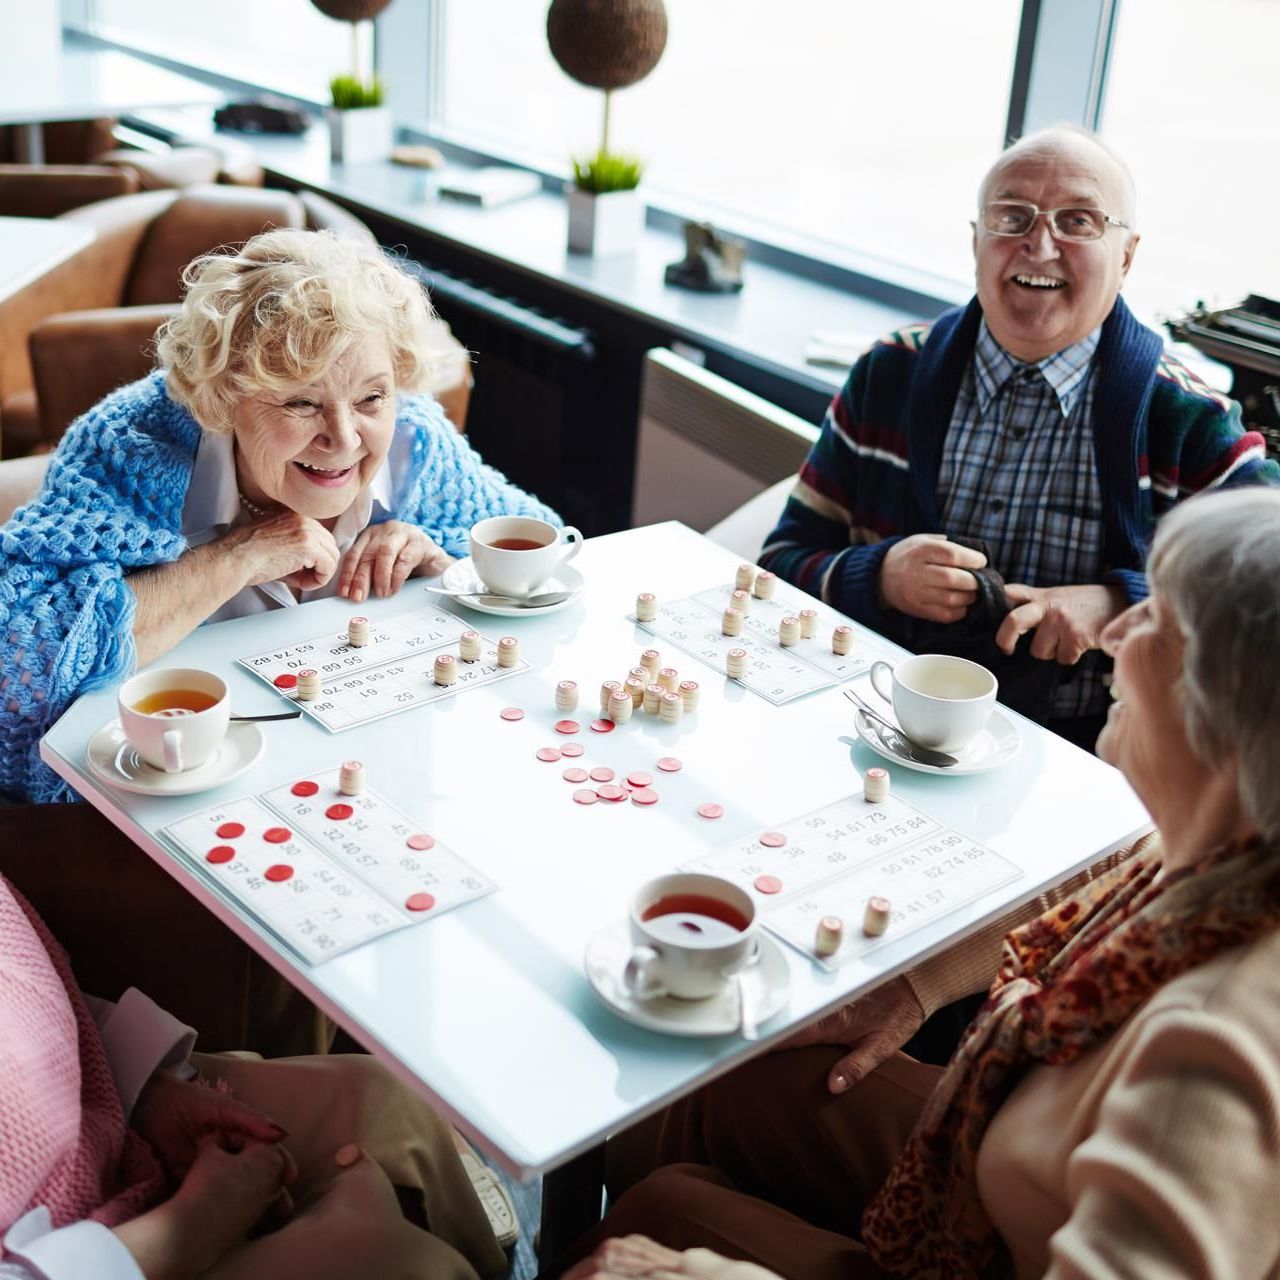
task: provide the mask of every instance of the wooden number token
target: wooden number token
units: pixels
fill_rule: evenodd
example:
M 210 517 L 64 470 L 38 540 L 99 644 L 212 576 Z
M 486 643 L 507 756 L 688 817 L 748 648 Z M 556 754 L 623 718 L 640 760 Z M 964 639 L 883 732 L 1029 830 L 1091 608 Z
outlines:
M 777 578 L 772 572 L 765 570 L 760 570 L 755 577 L 753 585 L 753 593 L 756 598 L 763 600 L 772 599 L 775 593 Z
M 346 796 L 359 795 L 363 789 L 364 779 L 364 769 L 361 761 L 351 760 L 343 763 L 340 768 L 339 775 L 339 793 Z
M 661 700 L 665 691 L 661 685 L 655 682 L 644 686 L 642 705 L 645 712 L 649 714 L 658 714 L 660 710 Z
M 626 691 L 631 697 L 634 710 L 643 710 L 643 699 L 646 682 L 644 678 L 633 674 L 628 675 L 623 686 Z
M 832 637 L 832 649 L 834 654 L 842 656 L 847 655 L 853 650 L 853 628 L 844 624 L 834 629 Z
M 348 644 L 352 647 L 364 647 L 368 645 L 370 640 L 370 630 L 368 617 L 354 616 L 348 621 Z
M 637 596 L 635 611 L 637 622 L 652 622 L 657 616 L 657 599 L 653 593 L 643 592 Z
M 679 672 L 674 668 L 667 667 L 661 669 L 657 674 L 656 682 L 667 692 L 677 692 L 679 685 Z
M 748 658 L 748 652 L 742 648 L 734 648 L 729 650 L 726 656 L 726 673 L 729 678 L 740 679 L 746 674 Z
M 889 923 L 891 908 L 890 902 L 886 898 L 879 896 L 872 896 L 867 901 L 862 928 L 865 935 L 873 937 L 883 935 L 887 929 Z
M 659 651 L 655 649 L 647 649 L 642 652 L 639 665 L 651 675 L 656 674 L 661 665 L 661 656 Z
M 457 669 L 453 654 L 438 654 L 434 661 L 434 680 L 437 686 L 446 687 L 451 685 L 456 681 Z
M 730 601 L 730 606 L 736 609 L 745 616 L 750 612 L 751 595 L 749 590 L 739 590 L 732 591 Z
M 603 715 L 608 715 L 609 701 L 613 694 L 623 687 L 620 681 L 613 680 L 607 680 L 602 683 L 600 690 L 600 710 Z
M 756 566 L 742 562 L 737 568 L 735 576 L 735 589 L 750 591 L 754 583 L 756 572 Z
M 519 643 L 517 639 L 508 635 L 499 639 L 497 649 L 497 665 L 502 668 L 510 668 L 519 664 Z
M 660 700 L 659 711 L 660 719 L 665 723 L 678 723 L 682 718 L 684 707 L 683 700 L 678 692 L 665 692 Z
M 555 693 L 555 706 L 558 711 L 567 713 L 573 711 L 577 708 L 579 700 L 578 684 L 572 680 L 562 680 L 557 683 Z
M 888 799 L 890 791 L 890 776 L 886 769 L 878 767 L 873 767 L 868 769 L 864 775 L 864 800 L 869 803 L 881 803 Z
M 694 681 L 682 681 L 679 686 L 678 691 L 682 699 L 685 711 L 691 713 L 697 710 L 700 696 L 700 691 L 698 683 Z
M 606 713 L 607 717 L 616 725 L 627 723 L 631 718 L 634 706 L 631 694 L 625 688 L 616 691 L 611 695 Z
M 800 634 L 802 638 L 812 638 L 816 635 L 818 617 L 816 609 L 804 609 L 799 612 Z
M 742 629 L 743 615 L 739 609 L 730 606 L 724 610 L 722 618 L 722 634 L 731 637 L 740 636 Z
M 820 919 L 816 928 L 814 948 L 815 954 L 824 958 L 834 955 L 839 951 L 843 937 L 843 922 L 838 916 L 828 915 Z
M 779 644 L 784 647 L 790 647 L 796 644 L 800 638 L 800 622 L 798 618 L 789 616 L 781 620 L 779 626 Z
M 459 640 L 459 655 L 462 661 L 470 663 L 479 660 L 482 655 L 482 639 L 479 633 L 473 630 L 464 631 Z

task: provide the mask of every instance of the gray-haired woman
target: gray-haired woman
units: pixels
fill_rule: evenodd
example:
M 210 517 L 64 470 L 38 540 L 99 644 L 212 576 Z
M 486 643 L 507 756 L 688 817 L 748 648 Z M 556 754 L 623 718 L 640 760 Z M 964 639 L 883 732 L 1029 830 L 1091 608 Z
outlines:
M 989 996 L 946 1071 L 913 1061 L 881 1041 L 850 1068 L 836 1019 L 807 1046 L 761 1058 L 664 1114 L 658 1123 L 617 1145 L 612 1192 L 625 1189 L 624 1161 L 659 1168 L 625 1194 L 580 1253 L 603 1241 L 570 1276 L 696 1276 L 728 1280 L 746 1258 L 791 1279 L 897 1275 L 954 1280 L 978 1277 L 1257 1277 L 1280 1275 L 1280 1221 L 1274 1211 L 1280 1176 L 1280 545 L 1280 492 L 1267 488 L 1195 498 L 1163 518 L 1149 560 L 1152 596 L 1109 624 L 1102 645 L 1115 659 L 1115 700 L 1097 749 L 1123 773 L 1152 813 L 1160 839 L 1008 935 Z M 908 1034 L 921 1013 L 909 981 L 879 1003 Z M 853 1074 L 881 1063 L 837 1097 L 826 1086 L 837 1061 Z M 952 960 L 961 974 L 971 966 L 966 943 Z

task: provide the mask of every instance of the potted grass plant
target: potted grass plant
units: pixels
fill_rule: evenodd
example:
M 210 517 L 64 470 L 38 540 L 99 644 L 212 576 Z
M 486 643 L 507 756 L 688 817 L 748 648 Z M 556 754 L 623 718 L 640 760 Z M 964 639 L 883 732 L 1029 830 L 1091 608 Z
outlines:
M 591 157 L 573 160 L 573 180 L 568 192 L 569 218 L 568 244 L 570 251 L 602 256 L 634 251 L 639 241 L 644 223 L 645 206 L 639 188 L 643 167 L 638 159 L 601 149 Z
M 349 23 L 351 28 L 351 68 L 349 73 L 335 76 L 330 82 L 331 106 L 327 112 L 331 143 L 331 159 L 336 163 L 352 164 L 386 158 L 392 150 L 393 132 L 390 110 L 384 104 L 384 87 L 375 74 L 362 75 L 359 29 L 361 23 L 370 21 L 386 8 L 391 0 L 312 0 L 312 4 L 328 17 Z
M 667 44 L 667 18 L 663 0 L 552 0 L 547 13 L 547 40 L 552 55 L 565 73 L 580 83 L 603 91 L 603 125 L 600 144 L 594 155 L 573 161 L 573 179 L 568 189 L 569 222 L 568 243 L 570 251 L 604 256 L 635 250 L 644 225 L 644 201 L 638 189 L 644 166 L 634 157 L 611 151 L 609 139 L 613 91 L 638 83 L 656 66 Z
M 392 122 L 389 108 L 384 105 L 383 83 L 375 76 L 365 81 L 354 75 L 345 74 L 334 77 L 330 83 L 332 105 L 328 113 L 331 143 L 331 159 L 336 163 L 350 164 L 387 158 L 391 152 L 393 139 Z

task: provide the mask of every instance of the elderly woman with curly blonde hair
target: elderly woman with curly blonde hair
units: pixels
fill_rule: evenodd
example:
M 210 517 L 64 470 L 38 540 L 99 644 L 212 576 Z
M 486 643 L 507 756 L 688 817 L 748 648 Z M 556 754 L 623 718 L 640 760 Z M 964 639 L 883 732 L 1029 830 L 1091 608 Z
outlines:
M 201 257 L 187 269 L 184 305 L 158 336 L 159 370 L 111 395 L 71 426 L 50 467 L 43 490 L 0 531 L 0 796 L 38 801 L 70 798 L 65 786 L 37 758 L 38 739 L 76 695 L 117 681 L 170 650 L 200 624 L 337 594 L 356 600 L 395 593 L 410 575 L 436 575 L 464 550 L 470 525 L 490 515 L 509 514 L 555 519 L 553 513 L 480 461 L 429 396 L 413 393 L 427 382 L 429 303 L 421 287 L 372 246 L 324 233 L 281 230 L 258 235 L 238 251 Z

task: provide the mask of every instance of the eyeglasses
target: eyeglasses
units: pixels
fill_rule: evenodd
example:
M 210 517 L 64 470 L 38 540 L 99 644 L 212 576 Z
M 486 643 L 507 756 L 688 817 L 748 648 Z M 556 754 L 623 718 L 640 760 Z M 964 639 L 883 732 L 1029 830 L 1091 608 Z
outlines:
M 1022 236 L 1028 234 L 1041 216 L 1046 218 L 1051 233 L 1055 239 L 1077 242 L 1095 240 L 1102 237 L 1109 226 L 1128 228 L 1129 224 L 1094 207 L 1067 207 L 1044 211 L 1030 203 L 998 201 L 986 205 L 981 212 L 981 225 L 988 233 L 1001 236 Z

